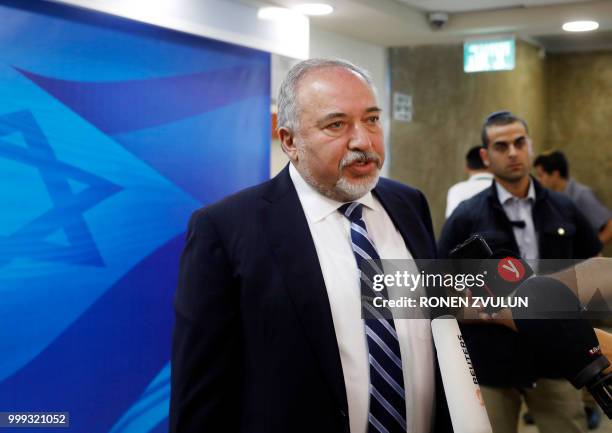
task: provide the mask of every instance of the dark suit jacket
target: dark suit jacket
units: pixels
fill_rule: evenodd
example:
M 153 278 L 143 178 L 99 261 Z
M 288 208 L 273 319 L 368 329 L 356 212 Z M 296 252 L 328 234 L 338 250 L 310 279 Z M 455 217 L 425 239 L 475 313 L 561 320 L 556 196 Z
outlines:
M 195 212 L 190 221 L 186 245 L 181 261 L 179 282 L 175 300 L 176 320 L 173 345 L 170 432 L 182 433 L 336 433 L 349 432 L 347 398 L 329 301 L 314 244 L 305 215 L 286 167 L 277 177 L 260 185 L 240 192 L 220 202 Z M 433 258 L 436 253 L 428 206 L 421 192 L 392 181 L 381 178 L 374 192 L 389 214 L 415 258 Z M 449 431 L 450 422 L 442 390 L 438 387 L 439 405 L 437 431 Z

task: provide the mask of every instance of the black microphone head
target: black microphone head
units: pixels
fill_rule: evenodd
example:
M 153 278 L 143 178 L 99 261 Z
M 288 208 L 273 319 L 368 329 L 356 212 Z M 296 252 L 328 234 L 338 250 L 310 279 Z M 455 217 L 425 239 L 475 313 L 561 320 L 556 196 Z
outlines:
M 525 297 L 528 301 L 528 307 L 516 308 L 512 309 L 515 324 L 522 338 L 526 340 L 533 351 L 538 365 L 545 376 L 549 373 L 549 378 L 559 374 L 569 380 L 576 388 L 580 388 L 593 380 L 607 362 L 601 353 L 598 340 L 590 323 L 583 317 L 581 304 L 572 291 L 564 284 L 554 278 L 546 277 L 532 277 L 523 283 L 516 291 L 516 296 Z
M 574 292 L 562 282 L 554 278 L 547 276 L 535 276 L 524 281 L 516 290 L 516 296 L 525 297 L 528 299 L 528 307 L 520 310 L 512 311 L 520 317 L 535 319 L 582 319 L 583 308 Z

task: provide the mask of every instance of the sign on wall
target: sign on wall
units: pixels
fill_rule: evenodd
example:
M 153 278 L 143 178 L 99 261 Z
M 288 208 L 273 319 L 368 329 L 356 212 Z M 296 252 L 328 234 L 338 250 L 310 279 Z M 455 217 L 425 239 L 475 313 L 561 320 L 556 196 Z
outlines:
M 468 73 L 475 72 L 513 70 L 515 66 L 515 39 L 512 37 L 503 37 L 505 38 L 472 39 L 464 43 L 464 71 Z
M 266 53 L 45 2 L 26 7 L 14 1 L 0 2 L 0 229 L 0 411 L 69 413 L 69 427 L 61 431 L 130 433 L 167 431 L 172 305 L 178 262 L 189 215 L 199 207 L 268 178 L 270 130 L 270 58 Z
M 393 120 L 403 122 L 411 122 L 413 115 L 413 108 L 412 95 L 402 93 L 398 92 L 393 92 Z

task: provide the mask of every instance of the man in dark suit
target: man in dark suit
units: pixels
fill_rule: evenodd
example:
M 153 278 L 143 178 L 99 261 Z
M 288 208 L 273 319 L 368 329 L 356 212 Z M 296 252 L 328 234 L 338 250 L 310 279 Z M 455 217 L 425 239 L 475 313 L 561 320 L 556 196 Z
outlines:
M 173 345 L 170 432 L 328 433 L 409 432 L 450 431 L 449 418 L 441 388 L 434 392 L 438 381 L 428 320 L 362 320 L 360 294 L 365 273 L 365 259 L 392 258 L 431 258 L 436 255 L 430 216 L 425 197 L 415 189 L 378 177 L 384 158 L 383 135 L 374 91 L 368 73 L 349 63 L 335 60 L 311 59 L 294 66 L 283 83 L 278 100 L 279 136 L 291 162 L 276 178 L 195 212 L 190 222 L 175 302 L 176 322 Z

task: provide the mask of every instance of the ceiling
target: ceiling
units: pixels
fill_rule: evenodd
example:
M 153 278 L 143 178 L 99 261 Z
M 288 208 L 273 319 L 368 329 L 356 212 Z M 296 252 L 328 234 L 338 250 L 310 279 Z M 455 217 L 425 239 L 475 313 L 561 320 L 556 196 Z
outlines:
M 514 8 L 539 6 L 586 2 L 589 0 L 494 0 L 469 0 L 465 1 L 447 0 L 397 0 L 400 2 L 424 11 L 443 11 L 451 13 L 470 12 L 486 10 L 490 10 Z
M 403 0 L 321 0 L 333 5 L 336 10 L 331 15 L 311 18 L 312 25 L 385 47 L 461 42 L 468 37 L 487 35 L 513 34 L 520 38 L 541 46 L 550 52 L 602 49 L 612 49 L 612 0 Z M 590 35 L 564 33 L 560 27 L 565 21 L 590 18 L 600 22 L 600 29 Z M 428 13 L 440 11 L 449 13 L 449 20 L 440 30 L 432 29 L 427 18 Z M 271 4 L 288 7 L 307 0 L 241 0 L 248 3 Z

